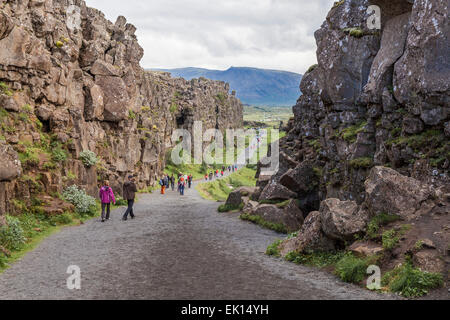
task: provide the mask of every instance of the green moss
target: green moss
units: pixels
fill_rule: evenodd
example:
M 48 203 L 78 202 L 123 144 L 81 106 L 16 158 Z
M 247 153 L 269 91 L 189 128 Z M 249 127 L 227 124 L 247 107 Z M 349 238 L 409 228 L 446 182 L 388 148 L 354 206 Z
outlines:
M 347 34 L 348 34 L 353 37 L 360 38 L 361 38 L 367 34 L 360 28 L 354 27 L 356 28 L 347 28 L 342 31 Z
M 138 117 L 137 116 L 136 114 L 133 110 L 129 110 L 128 114 L 128 118 L 134 120 Z
M 220 104 L 224 105 L 227 99 L 226 94 L 225 94 L 221 92 L 216 95 L 216 99 L 220 102 Z
M 345 3 L 345 0 L 341 0 L 339 1 L 335 1 L 332 8 L 333 9 L 338 7 Z
M 240 214 L 240 219 L 247 221 L 249 221 L 257 224 L 265 228 L 273 230 L 280 233 L 284 233 L 287 234 L 287 229 L 285 225 L 281 224 L 277 224 L 269 222 L 263 219 L 262 217 L 253 215 L 245 214 Z
M 374 163 L 373 159 L 368 157 L 361 157 L 363 158 L 359 158 L 351 160 L 349 163 L 350 166 L 356 169 L 363 168 L 369 168 L 373 167 Z
M 318 66 L 318 64 L 313 64 L 315 65 L 310 66 L 308 69 L 306 73 L 309 73 L 315 70 Z
M 365 132 L 365 128 L 367 125 L 367 121 L 363 121 L 358 124 L 349 127 L 342 130 L 338 135 L 339 136 L 345 140 L 350 143 L 352 143 L 356 142 L 357 134 L 364 132 Z
M 169 110 L 171 113 L 175 113 L 178 109 L 178 107 L 177 103 L 173 102 L 172 103 Z
M 0 82 L 0 94 L 4 94 L 8 96 L 12 96 L 13 94 L 13 93 L 7 84 L 3 82 Z
M 224 204 L 218 207 L 218 212 L 224 213 L 223 212 L 239 211 L 243 209 L 244 205 L 244 203 L 239 204 L 241 205 L 236 206 Z

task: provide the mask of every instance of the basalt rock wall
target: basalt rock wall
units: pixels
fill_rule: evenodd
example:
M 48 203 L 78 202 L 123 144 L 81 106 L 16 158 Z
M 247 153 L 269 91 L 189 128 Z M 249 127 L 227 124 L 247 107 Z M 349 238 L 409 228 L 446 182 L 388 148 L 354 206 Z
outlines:
M 115 23 L 108 21 L 100 11 L 88 7 L 82 0 L 1 0 L 0 7 L 0 152 L 2 164 L 0 171 L 0 214 L 16 212 L 17 203 L 30 204 L 37 194 L 46 193 L 56 196 L 66 185 L 77 184 L 94 196 L 97 191 L 97 182 L 109 178 L 114 189 L 120 193 L 123 180 L 128 174 L 137 174 L 139 188 L 153 185 L 164 168 L 167 151 L 174 146 L 171 140 L 173 130 L 179 127 L 192 129 L 192 123 L 197 120 L 203 121 L 203 129 L 213 128 L 224 129 L 242 126 L 242 104 L 229 91 L 228 83 L 203 79 L 186 80 L 172 78 L 166 73 L 147 72 L 139 65 L 144 53 L 135 36 L 136 28 L 120 16 Z M 87 167 L 80 159 L 80 153 L 87 150 L 94 151 L 100 160 L 96 166 Z
M 449 188 L 450 148 L 450 84 L 449 45 L 450 27 L 448 17 L 449 1 L 424 1 L 345 0 L 337 2 L 331 10 L 322 26 L 316 33 L 318 65 L 311 67 L 303 78 L 300 87 L 303 94 L 293 108 L 295 117 L 289 124 L 287 137 L 281 143 L 281 156 L 280 172 L 273 178 L 278 181 L 290 169 L 301 170 L 307 164 L 316 175 L 315 179 L 308 178 L 315 197 L 314 208 L 318 209 L 319 201 L 328 198 L 338 198 L 342 200 L 354 200 L 361 204 L 365 198 L 364 183 L 371 168 L 375 166 L 385 166 L 393 168 L 403 174 L 438 187 Z M 382 30 L 369 30 L 367 24 L 370 14 L 366 10 L 372 3 L 382 8 Z

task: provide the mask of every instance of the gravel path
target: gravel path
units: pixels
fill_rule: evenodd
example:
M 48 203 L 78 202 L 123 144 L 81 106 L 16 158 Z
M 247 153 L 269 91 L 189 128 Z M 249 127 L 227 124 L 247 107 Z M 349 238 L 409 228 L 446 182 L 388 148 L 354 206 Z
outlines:
M 244 221 L 240 221 L 237 214 L 220 214 L 215 210 L 219 204 L 201 199 L 195 190 L 190 189 L 183 198 L 170 190 L 166 195 L 154 194 L 140 195 L 135 208 L 137 219 L 125 222 L 119 221 L 123 209 L 114 210 L 111 221 L 103 224 L 97 218 L 80 226 L 66 228 L 43 241 L 38 248 L 28 254 L 0 276 L 0 299 L 245 299 L 375 299 L 387 297 L 338 281 L 334 276 L 318 270 L 300 266 L 264 255 L 266 247 L 281 235 Z M 78 265 L 81 270 L 81 290 L 68 290 L 66 284 L 68 265 Z

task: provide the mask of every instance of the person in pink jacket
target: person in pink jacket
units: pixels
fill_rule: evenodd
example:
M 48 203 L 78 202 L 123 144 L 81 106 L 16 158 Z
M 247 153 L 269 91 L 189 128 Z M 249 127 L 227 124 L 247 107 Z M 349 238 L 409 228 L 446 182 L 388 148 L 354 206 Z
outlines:
M 109 185 L 109 181 L 104 181 L 104 186 L 100 188 L 99 195 L 101 202 L 102 211 L 101 216 L 102 222 L 105 222 L 105 208 L 106 210 L 106 220 L 109 220 L 110 216 L 110 206 L 111 202 L 116 203 L 115 197 L 112 189 Z

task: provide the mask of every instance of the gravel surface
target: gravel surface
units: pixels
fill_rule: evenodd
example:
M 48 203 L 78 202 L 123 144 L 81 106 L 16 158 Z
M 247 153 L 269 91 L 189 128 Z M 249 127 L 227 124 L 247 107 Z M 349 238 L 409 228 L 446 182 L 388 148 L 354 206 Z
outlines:
M 204 200 L 192 189 L 183 197 L 169 190 L 166 195 L 154 194 L 140 195 L 135 208 L 137 219 L 124 222 L 119 219 L 124 209 L 113 210 L 112 221 L 101 223 L 97 218 L 77 227 L 68 227 L 44 240 L 37 248 L 0 275 L 0 299 L 227 299 L 371 299 L 390 298 L 339 281 L 334 276 L 318 270 L 290 263 L 264 255 L 266 247 L 282 235 L 238 219 L 238 214 L 218 214 L 217 203 Z M 75 264 L 81 268 L 81 290 L 69 290 L 66 285 L 67 267 Z

